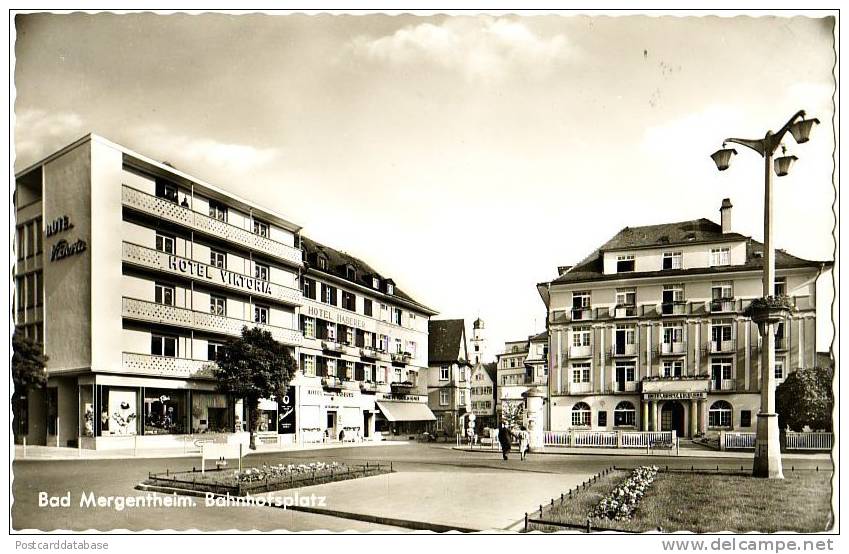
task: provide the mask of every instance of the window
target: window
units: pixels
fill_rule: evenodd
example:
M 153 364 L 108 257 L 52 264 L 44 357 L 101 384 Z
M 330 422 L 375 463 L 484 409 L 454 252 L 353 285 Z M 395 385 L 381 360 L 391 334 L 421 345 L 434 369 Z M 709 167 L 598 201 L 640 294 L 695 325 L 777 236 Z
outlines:
M 614 410 L 614 426 L 636 426 L 636 411 L 634 406 L 631 402 L 623 401 L 617 404 Z
M 175 289 L 173 286 L 161 283 L 155 283 L 155 302 L 161 304 L 172 306 L 174 305 Z
M 449 391 L 447 390 L 440 390 L 440 404 L 441 406 L 445 406 L 449 405 Z
M 374 382 L 374 366 L 370 364 L 364 364 L 364 380 L 367 382 Z
M 223 222 L 227 222 L 227 207 L 216 201 L 210 200 L 209 203 L 209 216 L 214 219 L 216 219 Z
M 156 250 L 169 254 L 175 254 L 175 239 L 174 237 L 158 233 L 156 235 Z
M 325 284 L 321 284 L 322 294 L 321 301 L 328 304 L 336 305 L 336 288 Z
M 356 270 L 353 266 L 349 265 L 347 266 L 346 267 L 346 275 L 347 279 L 352 280 L 356 280 Z
M 682 269 L 682 252 L 664 252 L 663 255 L 662 265 L 662 269 L 665 270 Z
M 740 422 L 741 427 L 752 427 L 752 410 L 742 410 L 741 413 L 741 424 Z
M 402 372 L 401 368 L 395 368 L 394 373 L 394 382 L 398 383 L 402 382 Z
M 586 347 L 590 346 L 591 336 L 591 331 L 589 327 L 575 327 L 572 331 L 572 345 L 575 347 Z
M 254 322 L 260 324 L 268 324 L 269 318 L 269 309 L 267 306 L 255 305 L 254 310 Z
M 305 338 L 315 338 L 315 319 L 311 317 L 302 316 L 302 332 Z
M 440 378 L 439 376 L 440 381 L 445 381 L 449 380 L 450 370 L 449 366 L 442 366 L 440 369 Z
M 394 342 L 395 344 L 395 353 L 399 354 L 403 353 L 402 342 L 401 338 L 396 338 Z
M 304 297 L 315 300 L 316 298 L 316 284 L 315 280 L 304 277 L 302 285 Z
M 390 295 L 394 294 L 394 286 L 391 282 L 387 282 L 386 287 L 386 293 Z
M 785 374 L 784 367 L 785 365 L 784 360 L 776 360 L 774 367 L 774 373 L 775 379 L 780 381 L 785 378 Z
M 216 342 L 209 341 L 207 345 L 207 359 L 210 361 L 214 361 L 218 360 L 220 355 L 224 352 L 224 344 Z
M 443 416 L 441 415 L 437 415 L 436 417 L 435 426 L 435 430 L 438 432 L 443 430 Z
M 599 411 L 597 416 L 598 424 L 599 427 L 606 427 L 607 425 L 607 411 Z
M 321 270 L 326 271 L 327 269 L 327 258 L 322 255 L 319 255 L 317 259 L 318 268 Z
M 663 344 L 668 345 L 676 343 L 683 343 L 683 336 L 684 328 L 679 324 L 664 324 L 663 329 Z
M 635 382 L 635 362 L 617 362 L 615 367 L 616 371 L 616 376 L 617 382 Z
M 210 295 L 210 313 L 217 316 L 226 316 L 226 298 L 221 296 Z
M 315 357 L 312 355 L 302 354 L 302 367 L 304 375 L 309 376 L 315 376 Z
M 731 428 L 732 405 L 727 402 L 728 401 L 720 400 L 715 402 L 710 406 L 708 415 L 710 427 L 719 428 Z
M 466 401 L 466 391 L 460 388 L 459 393 L 459 404 L 461 405 L 465 405 Z
M 632 354 L 636 352 L 635 345 L 635 337 L 636 339 L 635 327 L 630 325 L 617 325 L 615 333 L 615 354 L 621 355 L 628 354 Z
M 178 352 L 177 343 L 177 337 L 154 334 L 151 341 L 151 354 L 157 356 L 176 357 Z
M 364 315 L 368 316 L 372 316 L 373 314 L 373 304 L 371 300 L 369 299 L 364 299 L 363 303 L 364 307 Z
M 713 387 L 718 390 L 728 390 L 723 386 L 723 382 L 729 382 L 732 378 L 732 372 L 733 366 L 731 358 L 715 358 L 711 360 L 711 379 Z
M 785 277 L 776 277 L 774 284 L 774 296 L 787 296 L 787 286 Z
M 379 342 L 379 350 L 383 352 L 388 352 L 389 346 L 389 337 L 386 335 L 380 335 Z
M 262 221 L 255 219 L 253 221 L 253 233 L 266 238 L 269 236 L 269 225 Z
M 662 297 L 662 302 L 665 304 L 670 304 L 684 301 L 684 285 L 679 283 L 667 284 L 663 286 Z
M 354 362 L 350 361 L 346 361 L 345 364 L 345 373 L 344 378 L 348 380 L 349 380 L 353 379 L 354 373 Z
M 733 287 L 732 282 L 718 282 L 712 284 L 711 294 L 712 300 L 724 300 L 733 298 Z
M 346 331 L 345 336 L 345 343 L 350 346 L 355 344 L 355 329 L 351 327 L 346 327 L 345 330 Z
M 730 250 L 727 246 L 722 248 L 715 248 L 711 249 L 710 254 L 710 266 L 721 266 L 730 265 L 730 258 L 729 256 Z
M 572 363 L 572 383 L 589 383 L 591 376 L 591 367 L 589 363 Z
M 388 322 L 389 320 L 389 310 L 387 305 L 381 303 L 380 308 L 380 320 L 383 321 Z
M 175 185 L 161 181 L 157 181 L 155 187 L 155 196 L 165 199 L 174 203 L 178 203 L 178 190 Z
M 636 290 L 633 288 L 629 288 L 625 289 L 617 289 L 616 296 L 616 302 L 617 306 L 623 307 L 632 306 L 636 305 Z
M 326 376 L 336 376 L 337 362 L 335 359 L 329 358 L 325 358 L 326 368 Z
M 725 320 L 717 320 L 711 324 L 711 339 L 714 344 L 714 348 L 722 348 L 722 343 L 729 343 L 732 339 L 732 324 Z
M 671 361 L 663 361 L 663 377 L 681 377 L 683 373 L 683 360 L 675 360 Z
M 356 311 L 356 298 L 354 294 L 346 291 L 342 291 L 342 308 L 352 311 Z
M 210 265 L 214 267 L 219 268 L 226 269 L 226 253 L 217 250 L 211 249 L 210 252 Z
M 591 424 L 590 420 L 591 416 L 590 408 L 585 402 L 579 402 L 573 406 L 571 414 L 572 416 L 572 426 L 584 426 L 589 427 Z
M 397 308 L 393 308 L 392 315 L 392 323 L 393 323 L 400 326 L 401 325 L 402 317 L 402 313 L 401 309 Z
M 378 277 L 372 277 L 372 284 L 373 288 L 378 289 L 380 288 L 380 281 Z
M 406 352 L 409 353 L 412 358 L 416 358 L 417 345 L 415 341 L 407 341 L 407 345 Z
M 576 291 L 572 293 L 572 306 L 574 310 L 578 310 L 590 307 L 591 301 L 591 296 L 590 291 Z
M 326 339 L 332 342 L 336 342 L 337 338 L 337 327 L 335 323 L 329 323 L 329 321 L 326 325 Z
M 268 265 L 255 262 L 254 267 L 255 278 L 260 280 L 267 281 L 269 280 L 269 276 L 270 268 Z
M 626 254 L 617 256 L 617 273 L 626 272 L 633 272 L 635 269 L 635 256 L 632 254 Z

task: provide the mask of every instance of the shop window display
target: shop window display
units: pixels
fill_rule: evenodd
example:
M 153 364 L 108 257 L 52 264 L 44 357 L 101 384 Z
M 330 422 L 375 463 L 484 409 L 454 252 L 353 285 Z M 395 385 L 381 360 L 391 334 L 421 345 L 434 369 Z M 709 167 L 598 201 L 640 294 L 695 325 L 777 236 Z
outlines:
M 191 396 L 192 408 L 192 433 L 219 432 L 228 432 L 230 429 L 228 405 L 227 398 L 225 394 L 193 391 Z
M 124 436 L 137 434 L 137 419 L 138 415 L 137 404 L 137 394 L 136 389 L 107 387 L 105 386 L 100 389 L 100 435 L 105 436 L 119 435 Z
M 148 435 L 167 434 L 182 434 L 186 432 L 185 426 L 186 420 L 186 391 L 167 389 L 151 389 L 145 389 L 144 396 L 144 434 Z

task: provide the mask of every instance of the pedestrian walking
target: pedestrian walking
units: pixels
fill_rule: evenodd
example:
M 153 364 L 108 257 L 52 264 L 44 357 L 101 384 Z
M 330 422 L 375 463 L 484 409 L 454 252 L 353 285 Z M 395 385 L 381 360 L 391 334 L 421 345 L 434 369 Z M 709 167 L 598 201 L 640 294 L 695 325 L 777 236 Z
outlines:
M 511 434 L 507 427 L 505 423 L 502 423 L 499 429 L 498 434 L 498 440 L 501 446 L 502 454 L 504 460 L 508 460 L 508 453 L 510 452 L 512 439 Z
M 529 433 L 525 426 L 520 426 L 519 440 L 520 460 L 526 460 L 526 455 L 529 450 L 529 440 L 530 438 Z

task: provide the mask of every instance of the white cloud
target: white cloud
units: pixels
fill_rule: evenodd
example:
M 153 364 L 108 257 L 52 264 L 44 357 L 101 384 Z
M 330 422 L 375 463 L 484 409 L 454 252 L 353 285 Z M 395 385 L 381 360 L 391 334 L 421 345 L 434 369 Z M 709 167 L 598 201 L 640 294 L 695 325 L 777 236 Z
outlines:
M 39 109 L 23 109 L 15 112 L 15 143 L 16 159 L 23 161 L 18 166 L 29 164 L 43 157 L 69 143 L 86 132 L 82 118 L 78 114 L 71 112 L 50 112 Z
M 560 34 L 547 38 L 538 36 L 523 23 L 503 18 L 461 18 L 450 18 L 439 25 L 428 23 L 407 26 L 390 35 L 377 38 L 361 36 L 354 39 L 350 45 L 354 54 L 369 60 L 407 66 L 424 63 L 459 72 L 469 80 L 492 80 L 504 76 L 512 69 L 521 69 L 528 74 L 541 74 L 550 70 L 551 62 L 567 57 L 570 52 L 565 35 Z

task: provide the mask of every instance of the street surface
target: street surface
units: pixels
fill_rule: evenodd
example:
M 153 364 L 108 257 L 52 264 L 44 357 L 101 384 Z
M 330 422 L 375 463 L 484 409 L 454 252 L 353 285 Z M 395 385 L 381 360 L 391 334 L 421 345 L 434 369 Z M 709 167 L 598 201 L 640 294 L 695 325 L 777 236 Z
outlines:
M 338 510 L 352 509 L 358 499 L 373 506 L 376 513 L 394 513 L 399 519 L 410 519 L 420 515 L 420 521 L 453 521 L 462 514 L 481 514 L 481 522 L 497 523 L 517 521 L 527 512 L 607 466 L 633 467 L 642 464 L 686 468 L 751 468 L 751 457 L 714 459 L 700 459 L 653 456 L 618 456 L 530 454 L 526 462 L 513 455 L 505 463 L 498 452 L 466 452 L 454 450 L 445 445 L 411 444 L 402 446 L 378 446 L 254 454 L 245 458 L 244 466 L 257 466 L 267 463 L 335 460 L 348 463 L 391 462 L 398 475 L 309 487 L 309 493 L 326 492 L 328 509 L 334 509 L 333 494 L 337 494 Z M 126 508 L 120 512 L 112 507 L 80 507 L 80 495 L 92 493 L 96 496 L 139 496 L 147 493 L 133 489 L 151 472 L 184 471 L 200 465 L 199 458 L 161 458 L 163 459 L 14 461 L 12 521 L 14 529 L 126 530 L 238 530 L 341 531 L 348 530 L 386 532 L 407 531 L 395 527 L 324 515 L 259 506 L 239 507 L 206 507 L 202 498 L 195 498 L 196 507 L 160 507 Z M 39 492 L 59 498 L 70 491 L 71 499 L 69 507 L 39 507 Z M 819 466 L 821 471 L 831 471 L 831 462 L 821 459 L 796 460 L 785 462 L 786 469 Z

